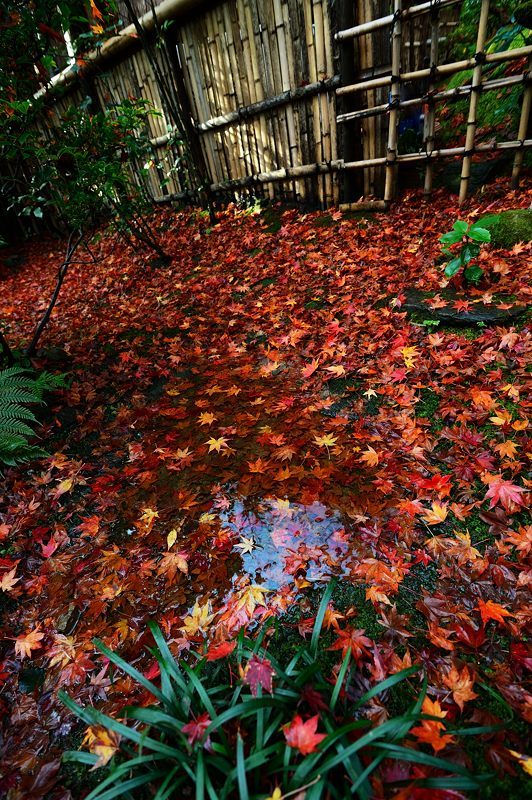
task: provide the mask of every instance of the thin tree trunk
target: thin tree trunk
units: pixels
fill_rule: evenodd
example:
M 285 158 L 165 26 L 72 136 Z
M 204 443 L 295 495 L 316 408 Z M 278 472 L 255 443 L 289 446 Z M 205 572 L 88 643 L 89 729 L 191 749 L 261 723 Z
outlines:
M 69 268 L 72 262 L 73 255 L 82 241 L 84 236 L 83 230 L 71 231 L 68 241 L 65 258 L 59 269 L 55 288 L 48 306 L 36 329 L 31 341 L 25 351 L 25 356 L 30 357 L 34 355 L 37 345 L 44 330 L 50 319 L 53 310 L 57 301 L 63 283 Z
M 15 361 L 14 355 L 2 331 L 0 331 L 0 345 L 1 351 L 4 355 L 6 359 L 9 366 L 13 365 Z

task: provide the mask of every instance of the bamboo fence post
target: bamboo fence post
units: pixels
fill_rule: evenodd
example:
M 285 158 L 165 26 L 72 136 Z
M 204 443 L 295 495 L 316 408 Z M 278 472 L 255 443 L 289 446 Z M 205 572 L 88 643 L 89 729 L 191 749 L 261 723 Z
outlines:
M 434 149 L 435 119 L 435 101 L 433 95 L 435 87 L 435 83 L 432 79 L 429 84 L 428 95 L 428 111 L 424 127 L 424 136 L 425 150 L 429 158 L 426 166 L 424 184 L 424 194 L 426 198 L 432 194 L 433 179 L 433 167 L 430 156 Z M 430 63 L 431 69 L 436 69 L 438 64 L 439 50 L 439 9 L 437 4 L 431 7 L 431 30 Z
M 488 20 L 489 12 L 489 0 L 482 0 L 477 37 L 475 58 L 476 64 L 474 68 L 471 86 L 470 102 L 465 141 L 465 148 L 461 174 L 460 185 L 459 204 L 463 203 L 467 196 L 471 169 L 472 155 L 474 146 L 477 121 L 478 100 L 482 86 L 482 68 L 485 58 L 484 52 Z
M 397 105 L 400 101 L 400 94 L 401 80 L 400 76 L 401 68 L 401 51 L 402 27 L 401 23 L 402 9 L 402 0 L 394 0 L 394 19 L 392 33 L 392 67 L 391 106 L 389 124 L 384 201 L 388 203 L 392 200 L 395 191 L 396 165 L 398 138 L 399 109 Z
M 527 133 L 532 103 L 532 85 L 531 81 L 532 61 L 532 55 L 528 63 L 528 73 L 523 95 L 518 134 L 517 139 L 524 142 Z M 517 189 L 519 185 L 519 178 L 524 156 L 524 148 L 520 148 L 516 153 L 513 166 L 511 180 L 511 189 Z

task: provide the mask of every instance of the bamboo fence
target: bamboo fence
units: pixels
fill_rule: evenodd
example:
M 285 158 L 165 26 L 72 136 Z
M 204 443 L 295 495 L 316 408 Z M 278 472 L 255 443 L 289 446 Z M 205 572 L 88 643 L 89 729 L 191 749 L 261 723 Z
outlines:
M 363 170 L 365 174 L 364 188 L 366 193 L 376 194 L 371 179 L 376 167 L 385 167 L 384 202 L 388 203 L 394 197 L 398 164 L 403 163 L 425 163 L 424 189 L 426 196 L 432 192 L 434 159 L 460 156 L 462 160 L 459 198 L 461 203 L 467 198 L 473 157 L 493 152 L 516 151 L 512 175 L 512 186 L 517 187 L 526 148 L 530 147 L 532 142 L 527 136 L 532 98 L 530 75 L 532 46 L 486 53 L 486 41 L 490 0 L 482 0 L 479 17 L 475 56 L 455 62 L 439 61 L 445 28 L 456 24 L 444 14 L 458 4 L 458 0 L 434 0 L 404 7 L 401 0 L 394 0 L 394 14 L 368 15 L 368 0 L 359 0 L 361 23 L 339 31 L 335 36 L 338 41 L 357 40 L 360 46 L 353 52 L 360 66 L 358 80 L 347 83 L 336 90 L 337 97 L 353 96 L 355 107 L 338 115 L 337 124 L 357 123 L 359 134 L 365 144 L 362 159 L 343 164 L 346 170 Z M 523 96 L 517 140 L 512 141 L 483 143 L 476 142 L 480 93 L 523 84 Z M 435 148 L 435 134 L 437 122 L 436 108 L 438 102 L 463 96 L 469 97 L 469 110 L 465 127 L 464 146 Z M 423 144 L 417 153 L 398 154 L 398 121 L 402 110 L 424 106 Z M 484 75 L 486 67 L 526 58 L 530 59 L 523 72 L 491 80 Z M 386 155 L 375 156 L 374 120 L 386 118 L 388 122 Z M 441 79 L 472 69 L 471 83 L 448 90 L 437 90 Z M 390 29 L 388 53 L 383 55 L 376 36 L 384 29 Z M 423 42 L 430 47 L 428 65 L 421 65 L 419 57 Z M 425 38 L 426 24 L 420 27 L 413 21 L 425 17 L 428 21 L 430 36 Z M 405 26 L 409 26 L 409 40 L 405 39 Z M 380 102 L 375 102 L 375 96 L 380 92 Z M 375 64 L 375 52 L 381 56 Z M 364 55 L 369 48 L 371 57 Z M 418 53 L 411 51 L 418 45 Z
M 129 97 L 144 98 L 159 114 L 148 119 L 146 132 L 157 156 L 152 164 L 132 164 L 134 178 L 159 202 L 191 197 L 197 173 L 175 131 L 167 90 L 161 90 L 157 71 L 166 76 L 178 101 L 212 193 L 239 198 L 249 194 L 327 207 L 361 196 L 379 198 L 379 207 L 392 201 L 398 186 L 398 168 L 405 163 L 425 165 L 423 187 L 428 196 L 433 189 L 435 160 L 445 158 L 462 159 L 460 200 L 468 194 L 473 158 L 497 152 L 515 152 L 512 185 L 517 186 L 525 149 L 532 144 L 527 134 L 532 98 L 530 78 L 532 47 L 486 53 L 486 26 L 490 0 L 482 0 L 475 56 L 449 62 L 446 41 L 456 23 L 460 0 L 427 0 L 413 4 L 405 0 L 393 0 L 393 14 L 388 0 L 164 0 L 153 10 L 152 0 L 131 0 L 140 17 L 140 29 L 130 24 L 88 57 L 81 76 L 71 67 L 52 79 L 52 109 L 58 118 L 71 103 L 81 102 L 86 84 L 102 108 Z M 517 139 L 496 142 L 478 141 L 478 107 L 480 92 L 522 87 L 523 97 Z M 437 142 L 439 104 L 459 98 L 469 98 L 469 112 L 462 145 L 448 148 Z M 416 152 L 401 153 L 398 130 L 405 115 L 416 109 L 423 113 L 422 144 Z M 523 71 L 502 77 L 489 76 L 490 66 L 523 60 Z M 473 71 L 469 82 L 448 90 L 442 81 L 465 70 Z M 127 9 L 121 0 L 119 10 L 124 17 Z M 147 40 L 158 44 L 146 52 Z

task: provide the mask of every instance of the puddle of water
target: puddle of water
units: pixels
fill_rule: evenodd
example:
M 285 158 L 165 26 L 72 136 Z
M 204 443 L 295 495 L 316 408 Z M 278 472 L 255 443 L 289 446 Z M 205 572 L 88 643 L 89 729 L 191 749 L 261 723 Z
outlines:
M 292 583 L 299 577 L 313 582 L 340 571 L 348 555 L 350 537 L 346 529 L 343 517 L 338 511 L 329 509 L 318 501 L 307 505 L 272 496 L 257 499 L 230 494 L 219 494 L 213 505 L 213 512 L 217 513 L 221 530 L 234 541 L 234 552 L 241 556 L 241 565 L 238 577 L 246 573 L 252 581 L 273 590 Z

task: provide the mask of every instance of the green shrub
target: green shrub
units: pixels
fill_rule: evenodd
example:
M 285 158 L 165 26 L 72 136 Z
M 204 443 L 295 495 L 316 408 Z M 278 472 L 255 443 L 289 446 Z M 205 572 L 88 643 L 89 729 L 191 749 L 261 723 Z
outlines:
M 65 386 L 64 376 L 58 376 L 45 372 L 36 376 L 28 369 L 18 366 L 12 366 L 0 371 L 0 461 L 9 466 L 14 466 L 47 454 L 39 446 L 29 444 L 28 439 L 34 435 L 32 425 L 36 425 L 38 421 L 28 406 L 43 403 L 43 396 L 45 392 Z
M 492 236 L 487 224 L 495 225 L 499 219 L 496 214 L 477 222 L 470 224 L 462 220 L 456 220 L 451 231 L 442 235 L 439 240 L 443 247 L 442 251 L 445 256 L 452 257 L 446 265 L 444 270 L 446 277 L 451 278 L 463 269 L 463 276 L 466 281 L 475 283 L 479 281 L 483 274 L 481 267 L 475 262 L 480 252 L 481 243 L 490 243 Z M 460 243 L 460 249 L 453 252 L 449 248 Z
M 135 680 L 154 697 L 154 704 L 124 708 L 121 722 L 91 707 L 81 708 L 62 691 L 58 694 L 67 707 L 89 726 L 88 742 L 97 740 L 120 750 L 111 763 L 107 776 L 85 800 L 111 800 L 116 797 L 153 797 L 157 800 L 178 797 L 253 800 L 264 800 L 266 796 L 284 797 L 306 789 L 306 800 L 349 797 L 372 798 L 369 776 L 385 759 L 417 765 L 416 785 L 459 791 L 478 788 L 480 782 L 462 765 L 429 754 L 403 742 L 416 721 L 436 719 L 421 712 L 428 680 L 418 688 L 418 698 L 404 713 L 377 726 L 362 715 L 368 701 L 411 678 L 421 669 L 413 666 L 389 677 L 361 695 L 357 687 L 358 669 L 348 648 L 338 674 L 322 674 L 318 662 L 322 624 L 333 587 L 329 584 L 318 609 L 310 643 L 303 642 L 289 663 L 282 666 L 263 646 L 265 627 L 254 641 L 241 634 L 216 661 L 192 651 L 177 664 L 156 624 L 149 625 L 155 641 L 154 654 L 160 670 L 160 687 L 99 641 L 94 644 L 114 665 Z M 106 762 L 110 753 L 67 751 L 63 759 L 96 766 Z M 475 728 L 465 732 L 485 732 L 486 728 Z

